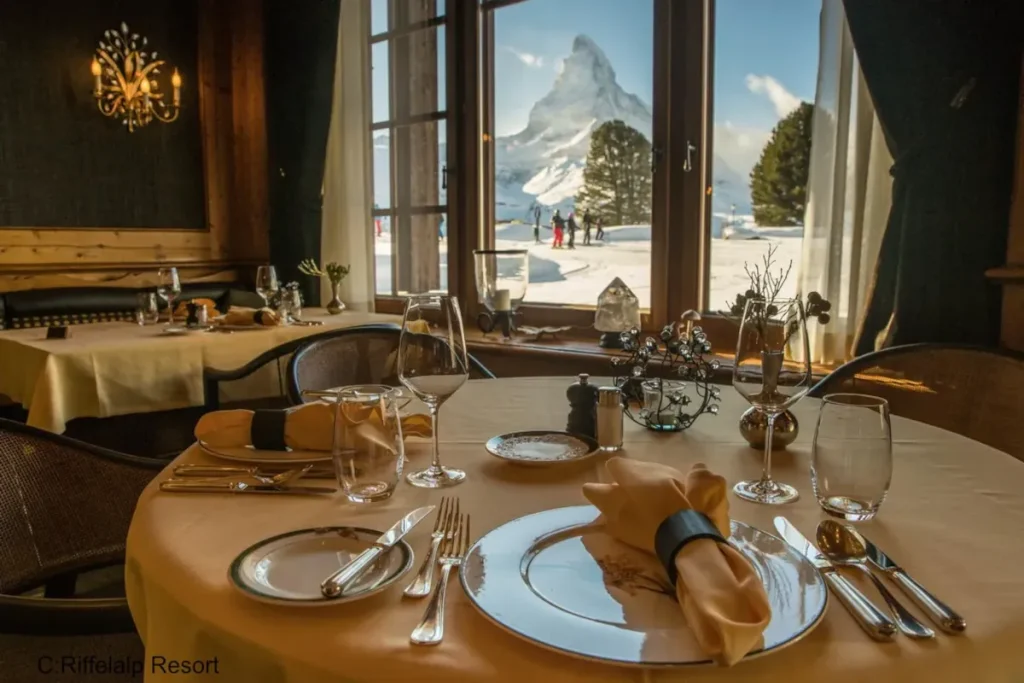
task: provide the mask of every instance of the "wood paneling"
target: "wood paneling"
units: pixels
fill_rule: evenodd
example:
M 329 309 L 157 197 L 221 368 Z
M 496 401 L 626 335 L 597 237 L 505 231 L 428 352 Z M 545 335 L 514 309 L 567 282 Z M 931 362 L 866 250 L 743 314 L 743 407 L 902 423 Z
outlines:
M 205 230 L 179 230 L 85 227 L 78 229 L 41 227 L 0 228 L 0 290 L 107 284 L 113 286 L 132 286 L 159 264 L 180 266 L 186 281 L 239 276 L 238 269 L 268 260 L 267 161 L 262 49 L 263 37 L 261 2 L 250 0 L 205 0 L 199 3 L 199 52 L 197 82 L 184 84 L 199 90 L 207 226 Z M 146 144 L 141 135 L 132 144 Z

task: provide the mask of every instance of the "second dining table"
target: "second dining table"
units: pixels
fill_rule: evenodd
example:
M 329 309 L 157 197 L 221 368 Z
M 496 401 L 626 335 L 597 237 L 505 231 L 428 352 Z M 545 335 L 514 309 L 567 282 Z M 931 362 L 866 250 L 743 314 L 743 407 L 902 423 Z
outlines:
M 363 505 L 348 502 L 341 493 L 323 497 L 169 493 L 158 490 L 167 470 L 146 489 L 138 503 L 127 542 L 126 587 L 130 608 L 149 657 L 218 661 L 218 671 L 189 680 L 235 680 L 256 683 L 367 681 L 556 681 L 568 683 L 627 681 L 788 681 L 792 682 L 939 681 L 1010 682 L 1024 680 L 1024 654 L 1019 645 L 1024 633 L 1024 546 L 1017 537 L 1024 523 L 1024 464 L 1006 454 L 939 428 L 893 417 L 893 484 L 876 520 L 857 527 L 893 555 L 923 584 L 961 613 L 969 624 L 966 634 L 918 642 L 901 636 L 889 644 L 871 641 L 834 599 L 820 625 L 803 639 L 778 652 L 741 662 L 728 670 L 713 666 L 637 670 L 581 660 L 536 646 L 504 631 L 479 613 L 453 577 L 449 590 L 445 641 L 432 649 L 410 645 L 409 634 L 422 616 L 426 601 L 404 598 L 399 585 L 359 602 L 310 609 L 262 604 L 242 594 L 229 581 L 228 568 L 239 553 L 260 540 L 293 530 L 343 524 L 382 530 L 415 507 L 439 503 L 442 495 L 457 495 L 463 510 L 472 514 L 474 539 L 518 517 L 553 508 L 585 504 L 582 484 L 606 479 L 604 455 L 581 463 L 547 468 L 522 468 L 488 455 L 483 445 L 490 437 L 520 429 L 565 429 L 568 377 L 468 381 L 442 408 L 439 437 L 443 462 L 466 470 L 467 482 L 446 491 L 413 488 L 403 482 L 387 502 Z M 690 429 L 678 434 L 653 433 L 627 420 L 622 457 L 666 463 L 683 470 L 700 461 L 732 483 L 759 474 L 762 454 L 744 442 L 736 422 L 748 404 L 725 387 L 720 414 L 702 416 Z M 728 495 L 732 518 L 773 533 L 772 518 L 783 514 L 810 539 L 823 515 L 812 493 L 808 470 L 818 400 L 805 399 L 793 409 L 803 427 L 796 442 L 774 457 L 774 475 L 800 490 L 800 500 L 785 506 L 761 506 Z M 429 546 L 430 524 L 421 524 L 406 537 L 419 559 Z M 410 441 L 405 448 L 413 465 L 429 459 L 428 444 Z M 194 446 L 174 462 L 216 462 Z M 850 579 L 878 601 L 871 585 L 851 573 Z M 146 681 L 177 680 L 175 675 L 147 672 Z

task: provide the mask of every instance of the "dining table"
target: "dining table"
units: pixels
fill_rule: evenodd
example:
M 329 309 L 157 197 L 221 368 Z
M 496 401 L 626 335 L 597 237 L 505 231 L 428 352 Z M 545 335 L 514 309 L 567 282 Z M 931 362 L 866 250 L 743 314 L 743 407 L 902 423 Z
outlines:
M 473 539 L 512 520 L 548 509 L 586 504 L 581 485 L 607 479 L 605 461 L 615 456 L 668 464 L 683 471 L 700 462 L 732 483 L 760 475 L 763 454 L 743 440 L 737 421 L 748 404 L 729 387 L 723 387 L 719 414 L 702 416 L 680 433 L 656 433 L 626 419 L 622 451 L 564 465 L 525 468 L 490 455 L 483 446 L 490 437 L 524 429 L 566 429 L 568 377 L 470 380 L 441 407 L 439 437 L 441 462 L 464 469 L 468 478 L 459 486 L 442 490 L 415 488 L 402 482 L 387 501 L 369 504 L 350 503 L 341 493 L 323 496 L 270 496 L 160 491 L 159 484 L 177 464 L 219 462 L 194 445 L 151 482 L 138 501 L 127 540 L 125 582 L 129 607 L 149 658 L 217 661 L 217 670 L 188 680 L 293 683 L 432 681 L 599 683 L 625 681 L 844 683 L 926 681 L 1024 683 L 1024 542 L 1024 463 L 1002 452 L 943 429 L 899 417 L 892 417 L 893 471 L 891 487 L 877 517 L 856 527 L 891 555 L 921 583 L 967 620 L 966 632 L 917 641 L 900 635 L 885 644 L 869 639 L 838 601 L 830 599 L 819 626 L 788 647 L 726 668 L 713 665 L 679 668 L 636 669 L 581 659 L 538 646 L 500 628 L 479 612 L 454 576 L 449 586 L 444 642 L 431 648 L 410 644 L 410 633 L 422 617 L 427 600 L 404 597 L 401 582 L 365 600 L 316 608 L 273 605 L 256 601 L 232 585 L 228 568 L 238 555 L 258 541 L 294 530 L 345 524 L 382 531 L 411 509 L 440 502 L 442 496 L 457 496 L 463 512 L 471 514 Z M 809 465 L 819 400 L 805 397 L 792 409 L 801 427 L 795 442 L 773 455 L 773 476 L 798 488 L 799 500 L 783 506 L 758 505 L 728 494 L 731 518 L 773 534 L 773 517 L 784 515 L 809 539 L 825 515 L 812 492 Z M 406 536 L 418 564 L 430 543 L 431 523 L 422 523 Z M 423 466 L 431 458 L 428 440 L 406 443 L 409 467 Z M 847 577 L 880 605 L 881 601 L 866 578 L 849 571 Z M 180 676 L 147 669 L 146 681 L 179 680 Z
M 231 370 L 238 368 L 262 353 L 288 341 L 331 330 L 374 323 L 401 323 L 401 316 L 351 311 L 332 316 L 322 309 L 309 308 L 302 313 L 305 325 L 255 326 L 247 330 L 194 332 L 186 334 L 168 334 L 166 323 L 139 325 L 128 322 L 103 322 L 69 326 L 67 338 L 48 338 L 46 327 L 0 330 L 0 397 L 27 408 L 27 424 L 62 434 L 69 420 L 85 417 L 108 417 L 145 412 L 155 412 L 204 405 L 203 369 Z M 279 378 L 263 372 L 238 390 L 251 398 L 279 388 Z

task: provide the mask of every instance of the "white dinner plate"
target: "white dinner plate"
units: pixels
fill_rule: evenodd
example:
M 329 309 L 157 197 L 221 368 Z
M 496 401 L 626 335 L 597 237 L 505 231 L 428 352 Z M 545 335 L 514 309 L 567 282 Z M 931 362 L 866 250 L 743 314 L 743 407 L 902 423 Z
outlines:
M 322 451 L 289 449 L 285 451 L 255 449 L 252 445 L 236 447 L 216 447 L 208 445 L 202 441 L 197 441 L 199 447 L 206 453 L 212 456 L 228 460 L 259 464 L 294 464 L 324 462 L 333 460 L 330 452 Z
M 485 443 L 486 450 L 492 455 L 513 464 L 528 466 L 544 466 L 573 463 L 588 459 L 599 453 L 598 443 L 589 437 L 557 431 L 539 430 L 514 432 L 493 437 Z
M 580 658 L 622 666 L 645 667 L 689 666 L 712 663 L 699 647 L 684 618 L 674 592 L 656 558 L 618 542 L 593 523 L 599 511 L 590 505 L 553 509 L 516 519 L 484 535 L 470 550 L 459 572 L 466 594 L 483 615 L 503 629 L 540 646 Z M 729 541 L 751 560 L 765 586 L 773 613 L 761 647 L 749 653 L 747 658 L 764 655 L 790 645 L 809 633 L 824 616 L 827 600 L 826 584 L 816 568 L 779 538 L 734 520 Z
M 229 567 L 229 580 L 242 593 L 256 600 L 271 604 L 306 607 L 316 607 L 355 601 L 383 591 L 401 578 L 412 567 L 413 551 L 406 542 L 400 541 L 376 560 L 355 583 L 350 586 L 337 598 L 326 598 L 321 594 L 320 582 L 372 545 L 384 532 L 357 527 L 325 527 L 293 531 L 263 540 L 242 552 Z

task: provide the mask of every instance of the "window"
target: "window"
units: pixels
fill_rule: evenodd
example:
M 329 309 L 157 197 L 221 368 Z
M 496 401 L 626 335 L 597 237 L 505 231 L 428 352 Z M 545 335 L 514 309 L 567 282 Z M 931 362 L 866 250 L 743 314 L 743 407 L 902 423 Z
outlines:
M 443 0 L 374 0 L 371 10 L 372 126 L 374 212 L 371 226 L 376 246 L 376 289 L 378 296 L 447 289 L 447 136 L 446 49 Z
M 725 310 L 729 301 L 749 286 L 743 263 L 759 264 L 769 245 L 775 246 L 776 267 L 793 267 L 782 294 L 795 296 L 802 250 L 804 195 L 795 185 L 805 183 L 809 160 L 811 110 L 817 77 L 820 0 L 788 0 L 782 3 L 751 3 L 746 0 L 716 0 L 714 23 L 714 118 L 712 171 L 709 310 Z M 751 172 L 756 170 L 756 179 L 752 188 Z M 773 142 L 773 131 L 779 130 L 778 140 Z
M 526 0 L 486 12 L 483 36 L 488 63 L 481 73 L 485 88 L 485 134 L 493 143 L 487 191 L 494 208 L 485 223 L 498 249 L 529 249 L 530 280 L 525 302 L 594 306 L 597 295 L 617 276 L 637 294 L 643 309 L 651 306 L 651 196 L 654 69 L 653 64 L 654 0 Z

